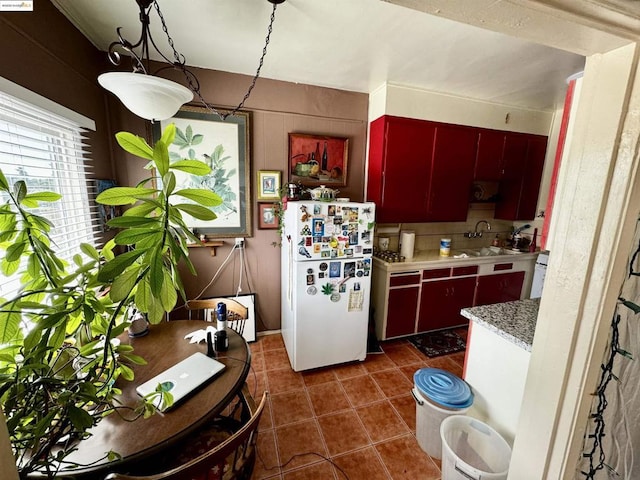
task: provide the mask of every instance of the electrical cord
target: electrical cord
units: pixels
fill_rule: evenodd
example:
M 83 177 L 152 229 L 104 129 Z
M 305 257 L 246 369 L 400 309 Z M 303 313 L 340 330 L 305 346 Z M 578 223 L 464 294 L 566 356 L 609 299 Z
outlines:
M 234 245 L 229 253 L 214 275 L 210 281 L 201 291 L 194 299 L 199 299 L 204 293 L 214 282 L 217 278 L 226 265 L 238 246 Z
M 272 467 L 267 467 L 264 461 L 256 443 L 256 452 L 264 470 L 269 471 L 279 468 L 281 469 L 284 468 L 296 458 L 305 456 L 310 455 L 314 455 L 321 458 L 326 461 L 333 465 L 336 469 L 340 471 L 346 480 L 349 480 L 349 478 L 345 471 L 342 468 L 329 458 L 323 455 L 316 452 L 307 452 L 293 455 L 288 461 L 280 465 L 276 465 Z

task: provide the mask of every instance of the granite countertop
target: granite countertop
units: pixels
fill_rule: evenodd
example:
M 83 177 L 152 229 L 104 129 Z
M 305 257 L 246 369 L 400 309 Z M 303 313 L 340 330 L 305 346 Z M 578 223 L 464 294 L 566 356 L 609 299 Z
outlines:
M 530 352 L 531 351 L 536 324 L 540 299 L 538 298 L 474 307 L 461 309 L 461 315 L 485 327 L 513 343 Z
M 440 257 L 439 250 L 435 250 L 424 250 L 416 251 L 413 258 L 404 262 L 398 262 L 390 263 L 383 260 L 381 258 L 373 257 L 374 263 L 390 272 L 404 271 L 414 269 L 440 267 L 447 267 L 471 264 L 477 265 L 482 264 L 491 264 L 507 262 L 532 261 L 536 258 L 539 252 L 525 253 L 484 256 L 471 256 L 456 258 L 454 257 L 462 252 L 453 249 L 449 257 Z

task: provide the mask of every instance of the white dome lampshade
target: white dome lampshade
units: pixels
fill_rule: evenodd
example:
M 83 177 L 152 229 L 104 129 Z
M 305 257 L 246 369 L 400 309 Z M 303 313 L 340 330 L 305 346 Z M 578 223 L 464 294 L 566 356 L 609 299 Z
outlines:
M 182 105 L 193 100 L 193 92 L 182 85 L 166 79 L 146 74 L 129 72 L 110 72 L 99 75 L 98 81 L 101 86 L 115 94 L 128 109 L 137 116 L 150 120 L 164 120 L 172 117 Z

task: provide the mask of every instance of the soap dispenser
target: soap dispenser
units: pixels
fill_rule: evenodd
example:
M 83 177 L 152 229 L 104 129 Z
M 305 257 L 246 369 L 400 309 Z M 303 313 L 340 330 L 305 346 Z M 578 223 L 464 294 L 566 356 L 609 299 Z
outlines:
M 492 246 L 497 247 L 501 246 L 500 245 L 500 241 L 499 234 L 496 234 L 496 235 L 492 242 Z

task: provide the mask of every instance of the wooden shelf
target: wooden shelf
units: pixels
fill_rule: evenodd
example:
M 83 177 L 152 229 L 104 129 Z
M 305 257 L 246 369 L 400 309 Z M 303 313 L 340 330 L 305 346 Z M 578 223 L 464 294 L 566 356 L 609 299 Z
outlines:
M 197 248 L 206 247 L 210 248 L 210 255 L 213 257 L 217 256 L 216 255 L 216 247 L 219 247 L 224 245 L 224 241 L 205 241 L 207 242 L 188 244 L 188 248 Z

